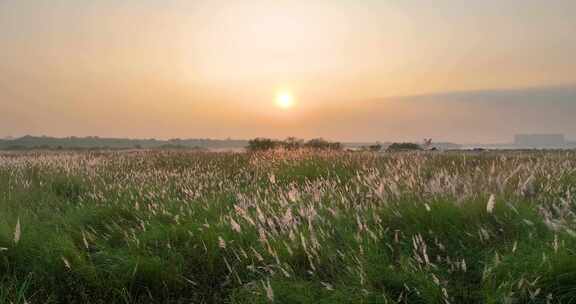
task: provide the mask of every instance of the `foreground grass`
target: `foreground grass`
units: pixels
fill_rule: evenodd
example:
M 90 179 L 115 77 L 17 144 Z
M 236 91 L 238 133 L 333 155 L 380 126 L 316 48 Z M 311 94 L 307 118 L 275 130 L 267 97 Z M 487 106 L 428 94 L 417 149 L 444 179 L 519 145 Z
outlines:
M 381 155 L 354 153 L 301 152 L 257 154 L 225 154 L 166 152 L 116 153 L 0 154 L 0 303 L 293 303 L 576 303 L 576 233 L 575 220 L 576 154 L 571 152 L 493 153 L 430 153 Z

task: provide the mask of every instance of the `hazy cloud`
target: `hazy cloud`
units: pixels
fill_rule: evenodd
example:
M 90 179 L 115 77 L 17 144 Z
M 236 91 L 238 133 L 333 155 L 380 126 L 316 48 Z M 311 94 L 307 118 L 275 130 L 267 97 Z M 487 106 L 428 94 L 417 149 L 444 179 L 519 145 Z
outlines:
M 535 87 L 527 88 L 501 89 L 466 91 L 444 92 L 432 94 L 393 97 L 388 98 L 389 100 L 412 101 L 443 101 L 466 102 L 499 103 L 523 103 L 544 104 L 548 103 L 572 105 L 576 108 L 576 85 L 568 85 L 564 86 Z

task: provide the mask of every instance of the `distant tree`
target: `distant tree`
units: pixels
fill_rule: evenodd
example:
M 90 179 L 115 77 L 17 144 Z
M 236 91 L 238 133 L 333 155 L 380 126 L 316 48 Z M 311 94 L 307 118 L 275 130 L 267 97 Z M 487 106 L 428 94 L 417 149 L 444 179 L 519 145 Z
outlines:
M 294 137 L 290 137 L 283 141 L 278 141 L 266 138 L 256 138 L 249 141 L 247 148 L 250 151 L 263 151 L 270 150 L 278 148 L 283 148 L 289 150 L 295 150 L 301 148 L 306 148 L 316 150 L 342 150 L 343 148 L 342 144 L 338 142 L 330 142 L 325 140 L 321 138 L 313 139 L 306 142 L 303 141 Z
M 249 141 L 247 149 L 250 151 L 263 151 L 275 149 L 278 145 L 279 144 L 275 141 L 271 139 L 265 138 L 256 138 Z
M 392 143 L 388 148 L 387 150 L 390 151 L 411 151 L 422 150 L 422 147 L 419 145 L 415 143 Z
M 282 144 L 285 149 L 292 150 L 296 150 L 302 148 L 303 144 L 303 140 L 299 139 L 295 137 L 288 137 Z
M 342 144 L 338 142 L 330 142 L 325 140 L 321 138 L 315 138 L 317 139 L 312 139 L 305 143 L 305 147 L 312 149 L 319 150 L 342 150 L 343 148 Z

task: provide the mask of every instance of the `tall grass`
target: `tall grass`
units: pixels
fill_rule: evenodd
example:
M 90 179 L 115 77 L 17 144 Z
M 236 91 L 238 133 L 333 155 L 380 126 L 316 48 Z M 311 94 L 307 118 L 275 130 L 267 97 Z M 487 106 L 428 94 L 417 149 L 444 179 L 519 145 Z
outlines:
M 369 153 L 290 151 L 250 153 L 155 152 L 123 153 L 46 153 L 0 154 L 0 303 L 417 303 L 576 303 L 576 217 L 575 213 L 576 152 L 431 153 L 396 153 L 385 155 Z

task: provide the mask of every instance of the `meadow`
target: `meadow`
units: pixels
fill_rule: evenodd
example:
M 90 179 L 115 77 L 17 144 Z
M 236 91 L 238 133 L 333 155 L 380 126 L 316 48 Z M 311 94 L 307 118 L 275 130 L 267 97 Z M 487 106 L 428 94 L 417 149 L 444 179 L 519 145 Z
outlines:
M 576 152 L 563 151 L 503 152 L 410 152 L 400 153 L 281 151 L 257 153 L 216 153 L 185 151 L 136 151 L 132 152 L 33 152 L 0 154 L 0 303 L 505 303 L 576 303 Z

